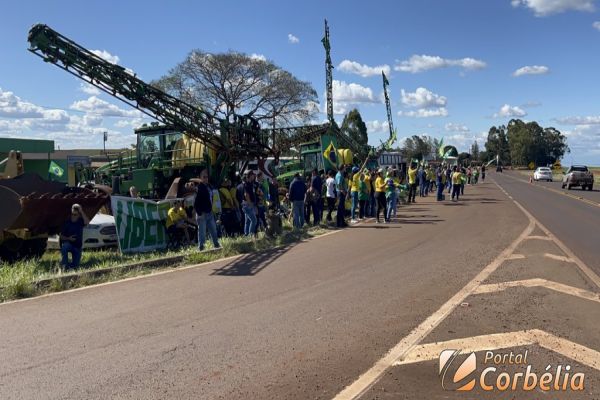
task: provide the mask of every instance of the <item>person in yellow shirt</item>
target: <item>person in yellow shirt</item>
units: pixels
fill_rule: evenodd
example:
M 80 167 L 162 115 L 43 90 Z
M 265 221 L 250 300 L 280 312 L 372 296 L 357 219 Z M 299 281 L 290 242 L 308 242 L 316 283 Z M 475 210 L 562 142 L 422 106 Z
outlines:
M 412 202 L 415 203 L 416 192 L 417 188 L 417 173 L 418 171 L 417 164 L 412 162 L 408 170 L 408 180 L 409 188 L 408 203 Z
M 371 198 L 372 196 L 372 188 L 371 173 L 368 169 L 364 173 L 364 181 L 366 188 L 366 190 L 368 197 L 366 201 L 365 208 L 365 217 L 369 217 L 372 216 L 371 208 L 372 206 Z
M 221 202 L 222 213 L 221 214 L 221 223 L 225 230 L 225 235 L 231 236 L 238 232 L 239 221 L 237 215 L 238 206 L 235 192 L 232 193 L 231 188 L 231 182 L 229 179 L 225 179 L 221 185 L 219 191 L 219 195 Z
M 356 214 L 356 210 L 359 205 L 359 192 L 360 178 L 361 172 L 358 167 L 352 167 L 352 174 L 350 185 L 351 191 L 351 223 L 357 223 Z
M 452 201 L 457 201 L 459 200 L 460 191 L 462 182 L 462 174 L 456 165 L 453 168 L 453 172 L 451 176 L 452 184 Z M 456 200 L 455 199 L 456 196 Z
M 387 203 L 385 194 L 386 190 L 386 181 L 383 175 L 383 169 L 380 168 L 377 172 L 377 177 L 375 181 L 375 198 L 377 205 L 376 218 L 376 222 L 380 224 L 380 212 L 383 211 L 385 217 Z
M 168 233 L 170 236 L 174 236 L 178 234 L 183 233 L 186 239 L 186 244 L 190 244 L 189 227 L 188 223 L 193 225 L 193 220 L 189 218 L 185 210 L 182 206 L 182 201 L 177 200 L 173 205 L 168 211 L 165 225 Z

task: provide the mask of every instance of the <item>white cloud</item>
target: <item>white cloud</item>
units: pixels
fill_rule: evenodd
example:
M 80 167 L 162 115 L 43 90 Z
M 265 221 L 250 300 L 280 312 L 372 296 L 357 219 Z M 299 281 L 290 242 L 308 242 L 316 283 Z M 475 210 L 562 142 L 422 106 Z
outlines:
M 579 125 L 570 131 L 565 131 L 561 132 L 567 137 L 567 143 L 571 149 L 571 153 L 569 157 L 573 163 L 597 163 L 598 158 L 600 155 L 600 126 L 595 124 L 593 125 Z
M 267 61 L 267 59 L 264 55 L 260 54 L 252 53 L 249 57 L 254 60 Z
M 517 106 L 511 106 L 507 104 L 505 104 L 500 108 L 499 112 L 494 114 L 493 116 L 494 118 L 511 117 L 523 117 L 527 115 L 528 114 L 524 110 Z
M 344 81 L 333 80 L 332 85 L 332 89 L 334 109 L 334 114 L 345 114 L 354 105 L 368 103 L 377 103 L 381 101 L 374 95 L 372 89 L 355 83 L 348 83 Z M 322 98 L 326 98 L 325 94 Z M 325 107 L 326 103 L 322 105 Z
M 296 44 L 300 42 L 300 39 L 294 35 L 290 33 L 288 35 L 288 42 L 292 44 Z
M 117 56 L 112 54 L 105 50 L 91 50 L 92 53 L 100 57 L 109 62 L 114 64 L 118 64 L 120 60 L 121 59 Z
M 512 74 L 515 77 L 519 77 L 525 75 L 540 75 L 549 73 L 549 68 L 546 66 L 532 65 L 534 66 L 525 66 L 518 69 Z
M 426 109 L 421 109 L 409 111 L 399 111 L 398 114 L 400 116 L 420 118 L 440 117 L 444 117 L 448 116 L 448 110 L 444 107 L 438 107 L 440 108 Z
M 338 65 L 338 69 L 344 72 L 359 75 L 363 77 L 380 76 L 382 71 L 387 75 L 389 75 L 391 70 L 390 66 L 386 64 L 372 67 L 365 64 L 361 64 L 357 62 L 345 59 Z
M 470 130 L 466 125 L 462 124 L 457 124 L 450 122 L 445 125 L 445 130 L 449 132 L 460 132 L 465 133 L 470 131 Z
M 567 116 L 569 117 L 556 118 L 555 121 L 561 124 L 566 125 L 596 125 L 600 124 L 600 116 Z
M 595 9 L 594 0 L 512 0 L 511 3 L 513 7 L 525 7 L 533 10 L 536 16 L 541 17 L 564 12 L 572 10 L 577 11 L 593 12 Z
M 101 94 L 101 90 L 94 86 L 88 83 L 83 83 L 83 81 L 80 85 L 79 89 L 80 91 L 89 95 L 93 95 L 97 96 Z
M 594 29 L 599 30 L 600 30 L 600 21 L 594 21 L 592 25 Z
M 373 120 L 371 121 L 366 121 L 365 124 L 367 126 L 367 130 L 369 134 L 385 133 L 389 133 L 389 126 L 388 121 L 385 121 Z
M 422 55 L 412 55 L 409 60 L 404 60 L 394 67 L 394 70 L 403 72 L 418 73 L 434 69 L 453 67 L 458 67 L 467 70 L 478 70 L 486 67 L 486 62 L 472 58 L 452 59 L 446 59 L 438 56 Z
M 97 115 L 109 117 L 136 117 L 140 118 L 143 114 L 137 110 L 124 110 L 115 105 L 101 99 L 95 96 L 91 96 L 87 100 L 75 101 L 70 107 L 71 109 Z
M 13 118 L 42 118 L 44 114 L 44 109 L 31 103 L 22 100 L 12 92 L 8 91 L 3 91 L 0 87 L 0 117 Z
M 82 112 L 83 115 L 74 114 L 66 110 L 45 108 L 23 100 L 11 92 L 0 89 L 0 118 L 3 117 L 7 119 L 0 119 L 0 132 L 4 135 L 22 138 L 31 138 L 55 140 L 57 145 L 63 148 L 101 148 L 103 132 L 108 132 L 111 147 L 128 146 L 135 141 L 131 128 L 139 125 L 133 125 L 139 121 L 142 114 L 138 110 L 127 111 L 93 96 L 86 100 L 74 103 L 73 109 Z M 105 122 L 105 117 L 115 117 L 114 128 Z M 129 128 L 122 132 L 118 130 L 119 127 Z
M 406 92 L 403 88 L 401 91 L 401 102 L 405 105 L 411 107 L 420 108 L 441 107 L 445 107 L 447 104 L 447 98 L 434 93 L 423 87 L 418 87 L 415 92 Z

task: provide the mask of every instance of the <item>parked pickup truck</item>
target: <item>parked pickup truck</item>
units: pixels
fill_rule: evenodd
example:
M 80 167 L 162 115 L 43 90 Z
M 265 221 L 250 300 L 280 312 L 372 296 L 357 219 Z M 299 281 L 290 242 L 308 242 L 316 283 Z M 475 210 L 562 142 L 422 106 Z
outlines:
M 580 186 L 583 190 L 587 189 L 591 191 L 593 189 L 594 177 L 592 173 L 586 166 L 578 165 L 572 165 L 567 171 L 563 178 L 562 182 L 562 186 L 563 190 L 565 187 L 569 190 L 575 186 Z

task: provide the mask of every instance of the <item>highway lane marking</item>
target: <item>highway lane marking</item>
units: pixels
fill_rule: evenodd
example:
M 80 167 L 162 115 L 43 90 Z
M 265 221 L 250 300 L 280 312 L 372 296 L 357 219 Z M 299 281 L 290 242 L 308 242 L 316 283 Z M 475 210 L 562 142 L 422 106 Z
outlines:
M 472 294 L 484 294 L 497 292 L 516 287 L 541 287 L 565 294 L 600 303 L 600 294 L 583 289 L 548 280 L 544 279 L 536 278 L 527 280 L 513 281 L 491 284 L 485 284 L 478 287 Z
M 542 185 L 538 185 L 532 184 L 527 181 L 510 175 L 508 174 L 504 175 L 505 176 L 512 179 L 525 183 L 530 184 L 536 187 L 541 188 L 559 194 L 578 200 L 593 206 L 600 207 L 600 203 L 595 202 L 595 201 L 584 198 L 585 197 L 575 195 L 567 192 Z M 509 196 L 511 199 L 513 198 Z
M 534 231 L 535 223 L 531 218 L 528 225 L 520 235 L 490 263 L 469 282 L 435 312 L 414 329 L 368 370 L 352 383 L 335 396 L 333 400 L 350 400 L 358 398 L 363 394 L 382 377 L 383 373 L 397 361 L 401 359 L 413 348 L 435 329 L 441 322 L 469 296 L 475 291 L 477 287 L 491 275 L 515 250 L 522 241 Z
M 538 220 L 518 202 L 513 199 L 513 201 L 517 206 L 528 218 L 531 222 L 533 220 L 546 236 L 550 238 L 571 261 L 576 264 L 583 273 L 600 289 L 600 277 L 580 259 L 561 241 L 553 234 Z M 494 183 L 508 196 L 508 194 L 494 179 Z M 514 178 L 512 179 L 519 180 Z
M 437 360 L 442 351 L 448 349 L 460 349 L 464 353 L 499 350 L 501 349 L 534 345 L 538 345 L 542 347 L 578 362 L 596 370 L 600 370 L 600 352 L 539 329 L 484 335 L 425 344 L 417 346 L 408 353 L 404 359 L 395 362 L 394 366 Z
M 144 275 L 143 275 L 126 278 L 114 281 L 101 283 L 62 291 L 53 293 L 47 293 L 39 296 L 13 300 L 1 303 L 0 302 L 0 307 L 25 302 L 33 301 L 55 296 L 65 295 L 70 293 L 93 289 L 111 285 L 114 285 L 128 282 L 160 276 L 166 274 L 174 273 L 207 266 L 218 263 L 232 261 L 247 256 L 249 253 L 244 253 L 207 262 L 177 267 L 164 267 L 169 269 L 149 273 Z M 307 242 L 342 232 L 344 230 L 337 230 L 325 233 L 321 235 L 299 241 L 298 244 Z
M 539 236 L 534 235 L 524 238 L 527 240 L 540 240 L 551 241 L 553 240 L 549 237 L 545 236 Z
M 544 256 L 544 257 L 556 260 L 570 263 L 574 263 L 575 262 L 571 259 L 567 257 L 553 254 L 549 253 L 545 253 Z
M 361 396 L 380 380 L 386 370 L 404 357 L 434 329 L 471 294 L 506 260 L 512 255 L 520 243 L 532 234 L 537 225 L 584 273 L 595 284 L 600 288 L 600 278 L 571 251 L 509 194 L 494 180 L 495 185 L 525 214 L 529 221 L 528 225 L 515 241 L 501 253 L 472 280 L 434 313 L 414 329 L 380 359 L 368 370 L 358 377 L 353 383 L 346 387 L 333 398 L 333 400 L 354 400 Z M 566 341 L 574 347 L 579 345 Z M 555 347 L 565 346 L 559 342 Z M 585 351 L 585 347 L 579 346 Z M 557 351 L 553 347 L 551 350 Z

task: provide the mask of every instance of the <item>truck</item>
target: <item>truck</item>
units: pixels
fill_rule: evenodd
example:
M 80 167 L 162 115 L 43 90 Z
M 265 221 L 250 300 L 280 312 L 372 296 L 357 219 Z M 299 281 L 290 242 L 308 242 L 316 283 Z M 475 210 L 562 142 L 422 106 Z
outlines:
M 569 190 L 575 186 L 579 186 L 583 190 L 587 189 L 591 191 L 593 190 L 594 178 L 593 173 L 584 165 L 573 165 L 569 167 L 562 180 L 562 186 L 563 190 L 565 187 Z

